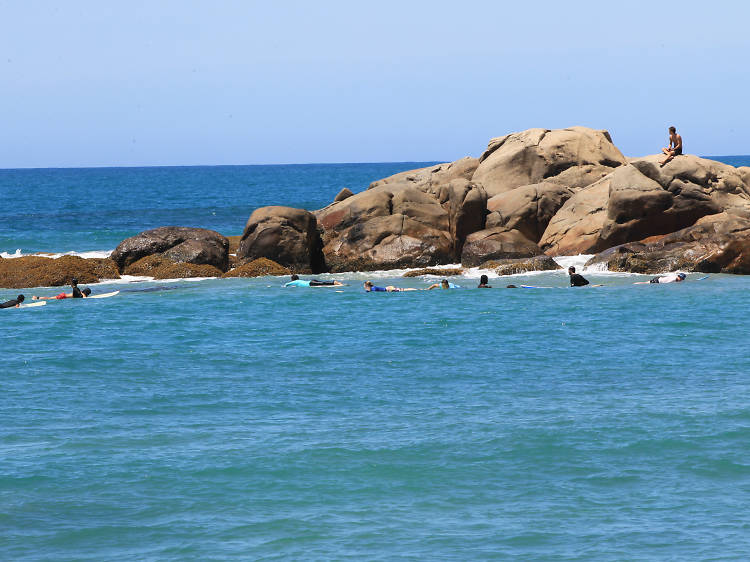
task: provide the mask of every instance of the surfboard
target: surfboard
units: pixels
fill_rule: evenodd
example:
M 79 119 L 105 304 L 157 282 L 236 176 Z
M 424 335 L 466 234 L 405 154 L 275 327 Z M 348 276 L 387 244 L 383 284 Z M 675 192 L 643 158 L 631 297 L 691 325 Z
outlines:
M 48 303 L 45 301 L 37 301 L 35 302 L 29 303 L 27 304 L 23 303 L 18 307 L 21 308 L 30 308 L 42 306 L 44 306 Z
M 530 289 L 553 289 L 557 287 L 536 286 L 530 285 L 520 285 L 521 288 Z
M 120 293 L 119 289 L 118 291 L 108 292 L 110 293 L 95 294 L 88 297 L 86 298 L 91 299 L 95 299 L 112 297 Z
M 710 275 L 706 275 L 697 279 L 695 279 L 695 281 L 699 281 L 704 280 L 710 277 Z

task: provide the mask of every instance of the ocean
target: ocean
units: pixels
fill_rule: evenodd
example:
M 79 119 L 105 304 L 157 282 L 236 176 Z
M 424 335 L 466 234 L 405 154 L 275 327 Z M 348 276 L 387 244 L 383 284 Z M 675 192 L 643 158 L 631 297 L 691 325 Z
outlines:
M 441 277 L 401 278 L 402 271 L 320 275 L 346 284 L 336 289 L 283 289 L 284 278 L 169 280 L 128 279 L 92 285 L 95 292 L 121 290 L 114 299 L 54 302 L 40 308 L 1 310 L 3 366 L 0 382 L 0 560 L 510 560 L 745 560 L 750 550 L 750 371 L 748 301 L 750 279 L 741 276 L 689 274 L 687 283 L 668 285 L 632 285 L 647 276 L 584 269 L 584 276 L 603 287 L 567 288 L 564 271 L 490 278 L 493 290 L 475 290 L 479 269 L 453 280 L 467 290 L 365 294 L 362 281 L 422 288 Z M 123 239 L 148 228 L 172 224 L 210 228 L 227 235 L 240 234 L 253 208 L 274 203 L 312 209 L 327 205 L 343 186 L 359 192 L 376 179 L 427 163 L 329 165 L 0 170 L 0 251 L 4 257 L 39 252 L 105 255 Z M 735 165 L 750 165 L 750 156 L 721 158 Z M 583 266 L 586 256 L 570 256 L 559 262 Z M 505 289 L 510 283 L 550 287 L 543 289 Z M 24 294 L 55 294 L 55 288 L 33 288 Z M 2 301 L 20 291 L 0 289 Z

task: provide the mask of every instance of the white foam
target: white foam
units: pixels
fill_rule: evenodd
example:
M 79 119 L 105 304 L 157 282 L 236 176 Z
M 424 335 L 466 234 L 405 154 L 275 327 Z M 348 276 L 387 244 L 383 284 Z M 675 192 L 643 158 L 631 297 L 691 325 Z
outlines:
M 24 254 L 21 249 L 16 249 L 15 253 L 0 252 L 0 258 L 9 259 L 31 256 L 36 256 L 56 259 L 65 256 L 76 256 L 87 259 L 92 258 L 108 258 L 114 250 L 100 250 L 79 252 L 71 251 L 59 253 L 55 253 L 37 252 L 28 254 Z

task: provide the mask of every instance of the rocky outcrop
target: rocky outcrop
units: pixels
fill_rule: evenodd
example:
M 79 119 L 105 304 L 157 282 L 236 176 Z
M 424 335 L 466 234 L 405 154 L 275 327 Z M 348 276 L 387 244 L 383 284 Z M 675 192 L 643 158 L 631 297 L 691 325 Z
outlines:
M 536 184 L 522 186 L 497 195 L 487 201 L 487 209 L 489 213 L 486 223 L 487 228 L 504 226 L 510 229 L 516 229 L 531 241 L 539 242 L 551 219 L 563 205 L 575 193 L 569 188 L 561 184 L 550 182 L 543 182 Z
M 258 258 L 249 262 L 246 262 L 231 270 L 225 273 L 222 277 L 249 277 L 272 276 L 290 275 L 291 271 L 287 268 L 273 261 L 266 258 Z
M 222 271 L 214 266 L 209 264 L 198 264 L 187 262 L 176 262 L 171 260 L 164 254 L 154 254 L 144 257 L 137 261 L 126 266 L 124 273 L 128 275 L 153 277 L 155 279 L 171 279 L 205 277 L 218 277 L 222 275 Z
M 326 269 L 321 249 L 322 243 L 318 230 L 316 216 L 305 210 L 279 206 L 270 206 L 257 209 L 249 217 L 238 248 L 237 257 L 239 262 L 250 261 L 260 258 L 267 258 L 298 273 L 318 273 Z
M 750 219 L 724 212 L 702 218 L 693 225 L 649 242 L 633 242 L 607 249 L 592 258 L 585 266 L 605 264 L 610 271 L 623 271 L 635 273 L 659 273 L 678 270 L 717 273 L 750 274 Z
M 198 228 L 167 226 L 142 232 L 121 242 L 110 257 L 115 263 L 120 272 L 126 271 L 130 265 L 145 257 L 155 255 L 162 255 L 172 263 L 188 263 L 198 265 L 210 265 L 222 271 L 226 270 L 228 266 L 228 254 L 229 242 L 225 237 L 215 231 Z
M 342 188 L 339 192 L 334 199 L 334 202 L 339 202 L 344 200 L 345 199 L 354 195 L 352 191 L 347 188 Z
M 0 258 L 0 288 L 20 288 L 62 286 L 69 285 L 72 279 L 77 278 L 80 284 L 94 283 L 109 279 L 116 279 L 120 277 L 113 261 L 109 259 L 93 258 L 86 259 L 76 256 L 64 256 L 57 258 L 52 258 L 36 256 L 26 256 L 18 258 L 4 259 Z
M 598 252 L 614 246 L 652 236 L 674 232 L 693 224 L 702 217 L 726 211 L 734 215 L 750 217 L 750 194 L 741 173 L 731 166 L 693 156 L 679 156 L 662 168 L 658 164 L 658 155 L 634 160 L 629 164 L 619 168 L 598 182 L 574 194 L 552 218 L 539 243 L 549 255 L 564 255 Z
M 463 274 L 464 270 L 460 268 L 423 268 L 425 269 L 420 269 L 409 271 L 403 274 L 402 277 L 408 278 L 428 275 L 448 277 L 449 276 L 457 276 Z
M 463 247 L 461 258 L 461 264 L 465 267 L 474 267 L 491 260 L 511 258 L 529 258 L 543 253 L 537 245 L 526 238 L 516 230 L 509 230 L 503 226 L 479 231 L 468 236 Z
M 479 268 L 486 269 L 494 269 L 498 275 L 510 275 L 521 274 L 529 272 L 557 270 L 562 268 L 550 257 L 545 255 L 541 255 L 530 258 L 520 258 L 512 259 L 492 260 L 481 264 Z
M 585 187 L 599 180 L 628 161 L 613 144 L 607 131 L 599 131 L 583 127 L 573 127 L 566 129 L 551 130 L 543 129 L 532 129 L 492 139 L 480 159 L 480 163 L 472 177 L 472 181 L 482 184 L 490 197 L 500 194 L 525 185 L 537 184 L 544 181 L 558 183 L 575 190 Z
M 479 160 L 471 157 L 465 157 L 456 161 L 399 173 L 371 183 L 369 190 L 388 184 L 406 184 L 423 191 L 437 196 L 443 188 L 456 179 L 471 180 L 479 164 Z

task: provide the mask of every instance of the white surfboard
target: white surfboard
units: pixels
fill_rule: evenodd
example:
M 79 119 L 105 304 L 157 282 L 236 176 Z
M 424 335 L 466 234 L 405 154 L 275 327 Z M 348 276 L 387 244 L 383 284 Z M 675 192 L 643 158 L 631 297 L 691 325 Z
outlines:
M 20 308 L 29 308 L 43 306 L 47 304 L 47 302 L 45 301 L 38 301 L 26 304 L 22 303 L 19 307 Z
M 120 293 L 119 289 L 118 291 L 108 292 L 110 293 L 95 294 L 91 295 L 86 299 L 95 299 L 112 297 Z

